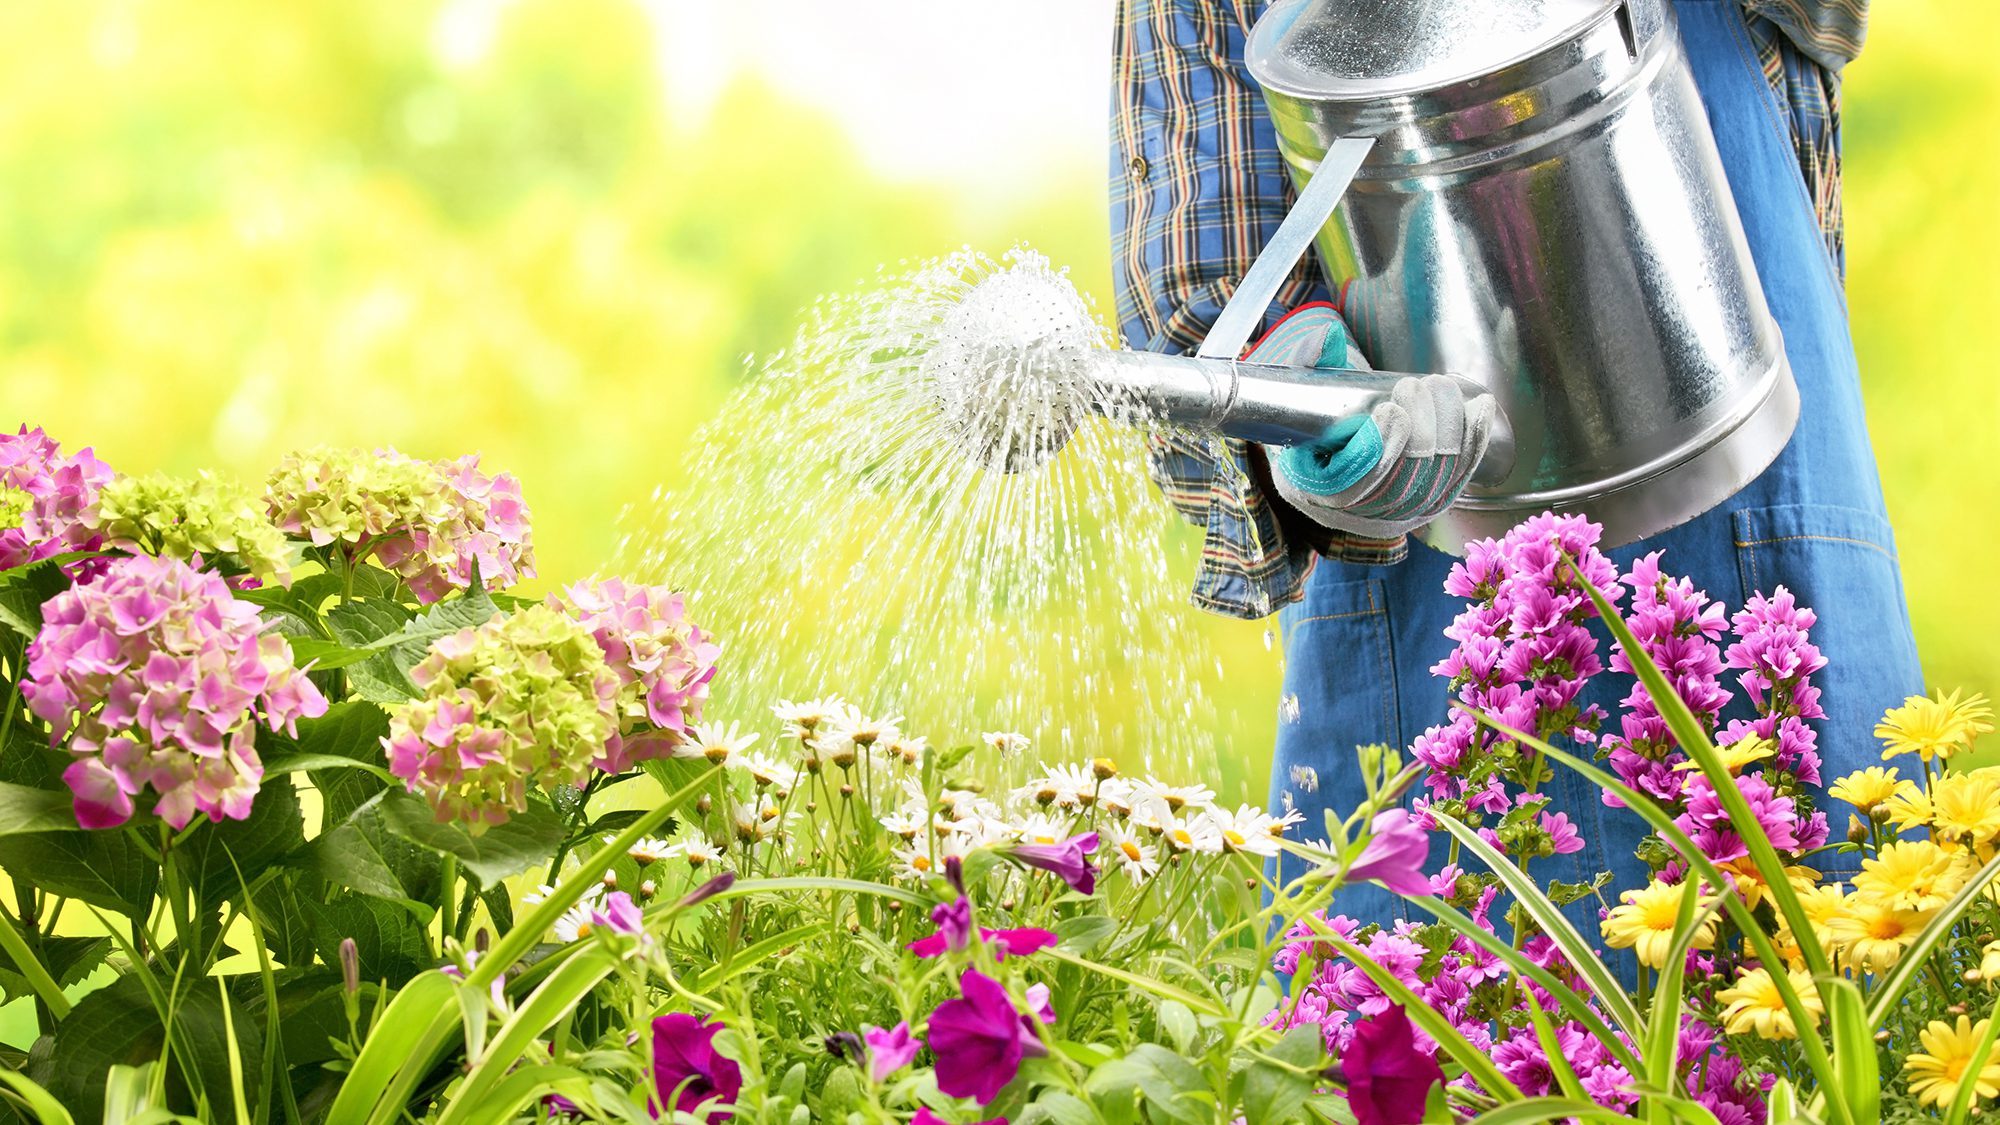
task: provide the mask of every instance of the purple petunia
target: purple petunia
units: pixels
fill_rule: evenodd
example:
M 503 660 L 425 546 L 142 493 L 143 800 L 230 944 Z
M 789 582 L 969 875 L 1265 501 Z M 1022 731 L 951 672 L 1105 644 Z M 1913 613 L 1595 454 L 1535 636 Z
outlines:
M 1051 1013 L 1023 1013 L 1017 1009 L 1002 984 L 971 968 L 960 978 L 961 997 L 941 1003 L 930 1016 L 927 1033 L 930 1047 L 937 1058 L 935 1074 L 939 1089 L 950 1097 L 971 1097 L 983 1105 L 992 1101 L 1015 1077 L 1023 1059 L 1047 1053 L 1034 1024 Z
M 1029 866 L 1052 872 L 1060 877 L 1074 890 L 1083 894 L 1094 893 L 1097 872 L 1090 857 L 1099 845 L 1099 836 L 1095 831 L 1071 837 L 1057 844 L 1019 844 L 1010 851 L 1013 858 Z

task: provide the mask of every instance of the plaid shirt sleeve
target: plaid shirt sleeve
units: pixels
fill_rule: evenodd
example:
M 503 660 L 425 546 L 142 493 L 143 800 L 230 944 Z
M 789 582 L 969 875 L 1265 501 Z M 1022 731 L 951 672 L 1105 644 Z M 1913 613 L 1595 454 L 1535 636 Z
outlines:
M 1290 207 L 1292 188 L 1258 89 L 1243 66 L 1244 39 L 1269 0 L 1120 0 L 1114 36 L 1115 93 L 1111 177 L 1113 267 L 1120 331 L 1128 347 L 1181 353 L 1194 350 Z M 1300 598 L 1316 555 L 1373 564 L 1398 562 L 1407 554 L 1407 541 L 1351 537 L 1314 526 L 1274 498 L 1260 451 L 1245 442 L 1197 434 L 1165 433 L 1150 437 L 1150 475 L 1176 509 L 1205 531 L 1191 602 L 1198 607 L 1233 617 L 1258 618 Z M 1838 65 L 1854 57 L 1865 25 L 1866 0 L 1744 0 L 1768 79 L 1788 107 L 1799 158 L 1836 262 L 1841 252 Z M 1325 296 L 1310 257 L 1280 290 L 1266 316 L 1265 329 L 1292 308 Z

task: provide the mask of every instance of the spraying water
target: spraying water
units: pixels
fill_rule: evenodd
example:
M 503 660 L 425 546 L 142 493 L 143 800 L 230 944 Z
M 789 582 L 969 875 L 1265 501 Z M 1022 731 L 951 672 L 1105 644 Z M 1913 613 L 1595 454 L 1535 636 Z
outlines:
M 762 726 L 770 702 L 832 692 L 942 743 L 1005 729 L 1029 735 L 1043 760 L 1099 755 L 1181 776 L 1210 776 L 1216 720 L 1202 679 L 1220 668 L 1186 611 L 1184 581 L 1170 573 L 1161 504 L 1147 482 L 1142 431 L 1098 416 L 1135 412 L 1077 373 L 1089 356 L 1112 346 L 1107 332 L 1069 280 L 1038 254 L 1018 249 L 999 261 L 966 251 L 926 263 L 878 287 L 816 304 L 791 349 L 769 359 L 687 449 L 680 488 L 656 491 L 651 509 L 626 512 L 620 570 L 691 591 L 698 617 L 725 640 L 729 682 L 711 709 Z

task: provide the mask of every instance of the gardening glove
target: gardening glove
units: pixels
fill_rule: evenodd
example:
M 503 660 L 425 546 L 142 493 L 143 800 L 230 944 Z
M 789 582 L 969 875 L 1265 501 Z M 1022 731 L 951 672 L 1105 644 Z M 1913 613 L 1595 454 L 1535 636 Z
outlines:
M 1454 503 L 1486 452 L 1496 408 L 1490 393 L 1465 399 L 1456 380 L 1440 375 L 1406 377 L 1369 414 L 1339 420 L 1320 441 L 1294 447 L 1266 447 L 1275 487 L 1283 498 L 1311 520 L 1327 528 L 1376 539 L 1397 539 L 1431 522 Z M 1354 343 L 1343 319 L 1329 306 L 1314 304 L 1285 317 L 1246 357 L 1250 362 L 1321 369 L 1373 370 Z

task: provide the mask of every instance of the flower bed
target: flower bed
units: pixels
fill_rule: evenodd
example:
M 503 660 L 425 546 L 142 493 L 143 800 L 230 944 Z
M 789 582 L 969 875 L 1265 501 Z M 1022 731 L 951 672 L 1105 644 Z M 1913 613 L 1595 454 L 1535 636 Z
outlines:
M 1832 796 L 1860 810 L 1839 841 L 1820 804 L 1814 615 L 1777 589 L 1730 614 L 1653 555 L 1620 574 L 1583 520 L 1543 517 L 1471 552 L 1449 585 L 1467 604 L 1440 675 L 1458 707 L 1410 748 L 1361 750 L 1368 782 L 1342 818 L 1220 804 L 1201 778 L 1130 776 L 1115 746 L 1089 761 L 1037 765 L 1019 733 L 943 745 L 833 698 L 781 704 L 757 731 L 706 721 L 708 692 L 728 682 L 728 657 L 673 591 L 609 578 L 534 601 L 506 592 L 534 569 L 529 513 L 514 480 L 459 462 L 323 450 L 287 457 L 257 494 L 208 478 L 130 478 L 27 428 L 0 440 L 0 855 L 14 892 L 0 918 L 0 990 L 33 1004 L 41 1039 L 0 1068 L 0 1095 L 22 1120 L 388 1121 L 1339 1122 L 1642 1120 L 1713 1123 L 1972 1119 L 2000 1093 L 1992 979 L 2000 974 L 2000 913 L 1988 888 L 2000 861 L 2000 770 L 1951 768 L 1990 725 L 1982 699 L 1912 699 L 1877 730 L 1895 764 L 1833 779 Z M 1575 771 L 1649 828 L 1642 886 L 1552 882 L 1538 865 L 1581 848 L 1580 817 L 1547 796 L 1556 771 Z M 1340 914 L 1342 887 L 1386 885 L 1429 921 L 1385 926 Z M 1607 672 L 1637 677 L 1615 716 L 1583 702 L 1585 684 Z M 1814 864 L 1838 851 L 1861 873 L 1836 886 Z M 1755 717 L 1724 722 L 1731 672 Z

